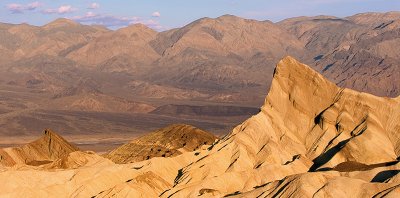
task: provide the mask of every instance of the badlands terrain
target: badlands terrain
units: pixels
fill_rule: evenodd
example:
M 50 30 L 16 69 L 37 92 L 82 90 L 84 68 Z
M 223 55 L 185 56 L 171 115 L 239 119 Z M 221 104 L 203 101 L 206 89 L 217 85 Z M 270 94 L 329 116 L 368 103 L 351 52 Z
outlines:
M 249 20 L 230 15 L 226 15 L 216 18 L 203 18 L 181 27 L 161 32 L 157 32 L 143 25 L 138 24 L 116 30 L 110 30 L 101 26 L 83 25 L 67 19 L 59 19 L 43 26 L 34 26 L 27 24 L 0 24 L 0 147 L 19 146 L 35 139 L 37 133 L 47 128 L 51 128 L 81 147 L 104 152 L 124 143 L 130 139 L 172 124 L 181 123 L 193 125 L 221 137 L 250 116 L 256 114 L 263 103 L 265 93 L 269 90 L 276 63 L 284 57 L 290 55 L 305 63 L 339 86 L 369 93 L 379 96 L 394 97 L 399 95 L 400 78 L 399 55 L 400 12 L 383 13 L 364 13 L 342 18 L 331 16 L 297 17 L 278 22 Z
M 101 156 L 91 151 L 82 151 L 52 130 L 45 130 L 40 139 L 20 147 L 0 149 L 0 197 L 207 197 L 397 197 L 400 193 L 400 166 L 399 162 L 400 150 L 400 97 L 380 97 L 346 88 L 339 87 L 308 66 L 291 57 L 285 57 L 277 65 L 274 71 L 270 90 L 264 101 L 260 111 L 237 126 L 228 134 L 220 138 L 190 125 L 171 125 L 144 135 Z

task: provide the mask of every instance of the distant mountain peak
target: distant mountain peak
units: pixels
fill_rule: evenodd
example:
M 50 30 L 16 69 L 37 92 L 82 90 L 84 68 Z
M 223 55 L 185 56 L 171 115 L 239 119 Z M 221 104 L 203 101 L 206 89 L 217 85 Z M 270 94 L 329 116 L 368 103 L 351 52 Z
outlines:
M 135 23 L 137 24 L 133 24 L 127 27 L 122 28 L 116 31 L 122 33 L 129 34 L 139 32 L 145 32 L 155 34 L 156 32 L 156 31 L 143 24 L 139 23 Z
M 243 19 L 234 15 L 228 14 L 224 14 L 226 15 L 223 15 L 217 18 L 218 19 L 224 19 L 222 20 L 226 19 L 230 19 L 230 20 L 234 19 L 238 20 L 236 19 Z
M 65 27 L 78 26 L 81 24 L 70 19 L 64 18 L 59 18 L 43 26 L 45 28 L 54 28 Z

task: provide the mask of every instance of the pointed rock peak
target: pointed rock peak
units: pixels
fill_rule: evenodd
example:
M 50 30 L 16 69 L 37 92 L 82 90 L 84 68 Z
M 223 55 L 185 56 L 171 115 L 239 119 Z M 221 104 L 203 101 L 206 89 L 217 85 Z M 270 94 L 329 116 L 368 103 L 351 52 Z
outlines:
M 318 82 L 322 82 L 330 84 L 336 86 L 336 85 L 328 80 L 316 71 L 309 66 L 300 62 L 294 58 L 290 56 L 287 56 L 284 58 L 277 64 L 274 75 L 274 80 L 277 76 L 276 75 L 284 76 L 292 80 L 301 81 L 313 81 L 315 84 L 317 79 L 321 80 Z
M 320 74 L 306 65 L 301 63 L 292 57 L 287 56 L 278 63 L 275 69 L 274 75 L 270 91 L 265 101 L 265 105 L 270 106 L 275 106 L 275 108 L 285 108 L 289 105 L 294 105 L 300 108 L 305 107 L 314 106 L 311 104 L 319 104 L 324 106 L 333 101 L 333 99 L 340 89 L 333 83 L 326 79 Z M 283 102 L 282 98 L 288 99 Z M 316 107 L 317 110 L 320 107 Z M 311 110 L 310 112 L 315 113 Z
M 317 78 L 330 83 L 333 84 L 326 79 L 320 74 L 307 65 L 304 64 L 300 62 L 294 58 L 290 56 L 286 56 L 280 61 L 278 63 L 275 69 L 274 75 L 274 79 L 278 77 L 284 77 L 289 78 L 295 80 L 306 80 L 312 76 L 313 78 Z
M 44 133 L 44 136 L 57 136 L 62 137 L 59 135 L 55 132 L 49 129 L 45 129 L 43 133 Z
M 28 144 L 28 145 L 39 144 L 45 144 L 60 145 L 56 148 L 72 151 L 79 150 L 78 148 L 71 144 L 61 136 L 55 132 L 49 129 L 45 129 L 43 133 L 43 136 L 37 140 L 33 142 Z
M 7 159 L 3 163 L 0 159 L 0 164 L 8 166 L 12 166 L 16 164 L 25 164 L 29 165 L 36 166 L 49 163 L 55 160 L 65 156 L 72 152 L 79 151 L 79 149 L 65 140 L 65 139 L 50 129 L 45 129 L 43 133 L 42 137 L 34 141 L 24 145 L 20 147 L 13 148 L 9 148 L 5 151 L 3 149 L 3 154 L 6 152 Z M 0 154 L 2 151 L 0 148 Z
M 274 77 L 279 73 L 282 73 L 287 74 L 295 72 L 305 73 L 309 72 L 318 74 L 317 73 L 317 72 L 313 70 L 308 66 L 304 64 L 301 63 L 294 58 L 290 56 L 286 56 L 280 61 L 278 63 L 275 70 Z
M 44 26 L 43 27 L 47 29 L 55 28 L 64 27 L 79 26 L 81 24 L 79 23 L 78 23 L 72 20 L 64 18 L 61 18 L 57 19 L 49 23 Z

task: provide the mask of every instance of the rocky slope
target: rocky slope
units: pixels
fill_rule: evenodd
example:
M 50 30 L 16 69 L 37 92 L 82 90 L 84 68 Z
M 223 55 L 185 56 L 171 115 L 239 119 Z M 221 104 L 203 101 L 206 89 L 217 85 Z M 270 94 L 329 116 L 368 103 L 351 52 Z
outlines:
M 149 42 L 155 39 L 157 32 L 141 24 L 137 24 L 124 28 L 120 29 L 114 32 L 108 32 L 90 42 L 76 50 L 66 54 L 67 57 L 80 63 L 85 65 L 100 66 L 102 71 L 113 72 L 119 72 L 123 71 L 128 72 L 132 72 L 132 71 L 136 65 L 148 65 L 158 59 L 159 55 L 150 47 Z M 129 57 L 130 68 L 116 67 L 117 66 L 112 64 L 117 60 L 125 57 Z
M 280 196 L 309 197 L 313 196 L 348 197 L 397 197 L 400 189 L 399 161 L 400 143 L 399 139 L 400 98 L 383 98 L 360 92 L 338 87 L 309 67 L 288 56 L 279 62 L 274 73 L 271 89 L 262 107 L 262 111 L 238 126 L 230 133 L 210 146 L 169 158 L 156 158 L 136 163 L 119 165 L 103 163 L 73 170 L 60 170 L 51 172 L 35 169 L 0 169 L 1 195 L 15 197 L 27 195 L 39 197 L 61 195 L 66 196 L 102 197 L 123 196 L 138 197 L 142 196 L 153 197 L 222 197 L 226 196 L 247 197 L 275 197 Z
M 42 27 L 32 26 L 27 24 L 13 25 L 3 25 L 0 32 L 2 38 L 1 43 L 2 48 L 12 56 L 0 56 L 6 62 L 22 58 L 27 58 L 39 55 L 62 56 L 65 52 L 73 50 L 101 34 L 107 32 L 107 30 L 97 28 L 89 26 L 85 26 L 67 19 L 58 19 Z
M 382 96 L 389 96 L 394 97 L 399 95 L 399 79 L 394 77 L 400 73 L 398 64 L 399 58 L 396 47 L 399 46 L 400 12 L 390 12 L 388 13 L 364 13 L 344 18 L 340 18 L 329 16 L 303 17 L 288 19 L 278 23 L 279 25 L 298 37 L 314 60 L 309 62 L 317 68 L 322 74 L 341 86 L 371 93 Z
M 154 157 L 171 157 L 179 155 L 185 152 L 190 152 L 198 149 L 204 146 L 213 144 L 217 138 L 212 134 L 189 125 L 179 124 L 175 124 L 149 133 L 122 146 L 117 148 L 104 156 L 116 163 L 131 163 L 150 159 Z
M 154 49 L 162 56 L 156 63 L 163 66 L 156 69 L 160 72 L 148 74 L 148 78 L 154 81 L 177 85 L 185 87 L 190 87 L 223 90 L 234 86 L 236 89 L 245 88 L 258 87 L 265 84 L 265 76 L 257 72 L 272 72 L 275 62 L 289 53 L 296 55 L 302 54 L 302 44 L 293 36 L 270 21 L 260 21 L 244 19 L 230 15 L 225 15 L 214 19 L 210 18 L 203 18 L 193 22 L 181 28 L 159 33 L 156 39 L 151 42 Z

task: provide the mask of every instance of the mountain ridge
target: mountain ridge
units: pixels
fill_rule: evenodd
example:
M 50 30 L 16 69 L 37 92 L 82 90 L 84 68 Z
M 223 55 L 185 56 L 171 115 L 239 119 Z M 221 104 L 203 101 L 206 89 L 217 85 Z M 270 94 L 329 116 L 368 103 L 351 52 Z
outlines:
M 393 37 L 400 26 L 397 12 L 388 13 L 366 13 L 342 18 L 330 16 L 300 17 L 283 20 L 279 22 L 261 21 L 246 19 L 231 15 L 225 15 L 215 18 L 202 18 L 179 28 L 158 32 L 139 24 L 115 30 L 103 30 L 87 25 L 79 24 L 69 19 L 58 19 L 48 24 L 73 24 L 73 28 L 56 28 L 57 36 L 50 31 L 41 30 L 42 26 L 28 26 L 36 30 L 24 31 L 9 39 L 19 42 L 26 40 L 22 46 L 16 49 L 5 41 L 0 41 L 0 45 L 5 46 L 4 62 L 10 62 L 29 57 L 35 57 L 43 61 L 38 54 L 61 56 L 73 61 L 72 66 L 105 73 L 121 73 L 130 75 L 138 80 L 142 80 L 157 84 L 166 84 L 179 88 L 193 88 L 204 91 L 233 92 L 230 87 L 240 87 L 240 92 L 253 89 L 260 93 L 270 86 L 269 80 L 265 81 L 263 73 L 273 72 L 274 64 L 285 56 L 290 54 L 315 68 L 338 85 L 383 96 L 396 96 L 400 94 L 398 86 L 387 84 L 396 80 L 392 75 L 386 80 L 376 80 L 400 71 L 396 63 L 400 56 L 395 51 L 398 41 Z M 41 37 L 43 31 L 52 40 L 51 44 L 40 43 L 32 47 L 28 40 Z M 20 29 L 23 25 L 11 25 L 9 29 L 15 28 Z M 258 98 L 256 102 L 261 102 L 263 98 Z M 11 37 L 5 33 L 4 38 Z M 212 68 L 220 68 L 216 72 Z M 60 43 L 55 45 L 52 41 Z

